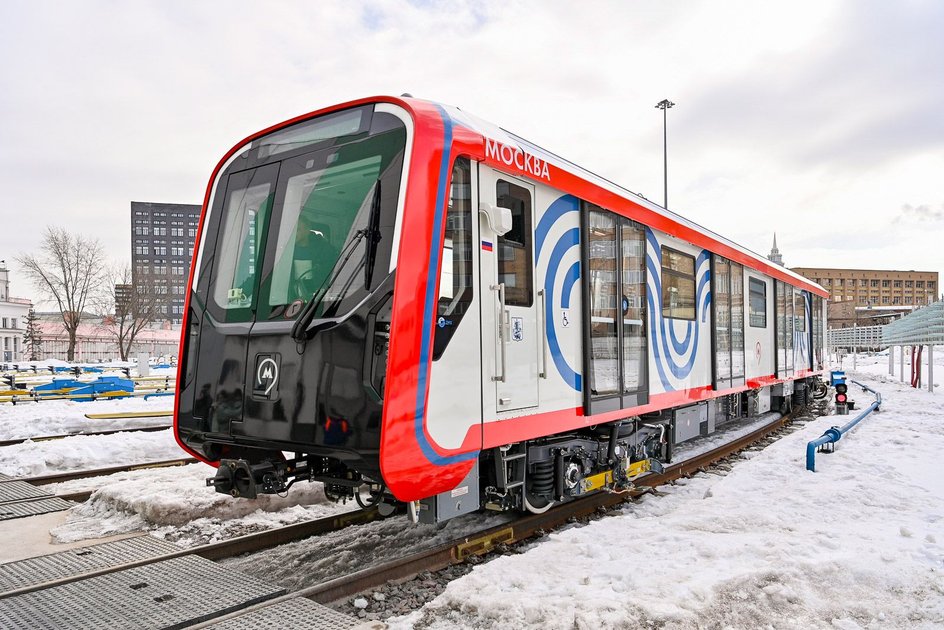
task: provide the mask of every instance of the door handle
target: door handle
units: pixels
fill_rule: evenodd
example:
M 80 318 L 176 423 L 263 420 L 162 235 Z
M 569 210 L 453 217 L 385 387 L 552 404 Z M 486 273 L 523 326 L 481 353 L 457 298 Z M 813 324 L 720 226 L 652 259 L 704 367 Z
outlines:
M 500 376 L 493 376 L 492 381 L 505 383 L 506 379 L 506 339 L 507 335 L 505 329 L 505 283 L 499 283 L 496 285 L 491 285 L 490 290 L 498 290 L 499 302 L 499 309 L 497 321 L 498 328 L 497 329 L 500 346 L 500 355 L 501 371 Z

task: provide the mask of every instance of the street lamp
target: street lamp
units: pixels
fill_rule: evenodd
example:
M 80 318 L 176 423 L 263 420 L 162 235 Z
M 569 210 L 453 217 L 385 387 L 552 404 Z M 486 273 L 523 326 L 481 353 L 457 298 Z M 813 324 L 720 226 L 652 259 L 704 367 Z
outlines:
M 654 106 L 663 111 L 664 123 L 664 207 L 668 209 L 667 200 L 667 133 L 666 128 L 667 124 L 666 119 L 666 110 L 674 106 L 676 104 L 665 98 Z

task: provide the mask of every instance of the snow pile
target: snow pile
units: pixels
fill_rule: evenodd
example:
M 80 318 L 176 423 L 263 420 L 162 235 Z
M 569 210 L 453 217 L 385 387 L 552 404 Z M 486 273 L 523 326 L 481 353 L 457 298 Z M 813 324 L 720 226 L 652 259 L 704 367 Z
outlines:
M 0 402 L 0 440 L 64 434 L 158 425 L 164 423 L 171 424 L 171 417 L 103 420 L 86 419 L 85 414 L 109 414 L 146 411 L 156 413 L 173 409 L 174 399 L 170 397 L 157 397 L 146 400 L 139 398 L 107 399 L 85 402 L 62 400 L 31 402 L 21 402 L 16 405 Z
M 804 470 L 805 444 L 831 426 L 852 418 L 823 417 L 740 463 L 727 476 L 701 475 L 666 489 L 667 496 L 646 498 L 625 508 L 623 514 L 557 533 L 522 554 L 499 557 L 450 584 L 442 595 L 412 615 L 391 620 L 392 628 L 515 627 L 567 628 L 736 627 L 932 628 L 944 625 L 944 478 L 938 465 L 944 448 L 944 398 L 894 383 L 870 381 L 885 398 L 881 413 L 871 415 L 837 445 L 837 453 L 817 455 L 817 474 Z M 871 398 L 854 385 L 850 391 L 863 407 Z M 867 373 L 855 375 L 866 383 Z
M 74 436 L 57 440 L 34 442 L 30 441 L 0 448 L 0 473 L 15 477 L 31 477 L 62 472 L 141 463 L 187 457 L 177 444 L 170 428 L 162 431 L 139 433 L 129 432 L 95 436 Z
M 134 471 L 96 480 L 98 488 L 86 502 L 70 510 L 66 523 L 50 532 L 56 542 L 67 542 L 146 529 L 159 537 L 186 546 L 210 542 L 250 532 L 323 516 L 353 507 L 339 507 L 326 499 L 321 483 L 297 483 L 287 496 L 263 495 L 255 500 L 235 499 L 206 486 L 205 479 L 215 474 L 215 468 L 201 463 L 180 467 Z M 75 491 L 83 482 L 79 480 L 50 488 L 60 493 Z

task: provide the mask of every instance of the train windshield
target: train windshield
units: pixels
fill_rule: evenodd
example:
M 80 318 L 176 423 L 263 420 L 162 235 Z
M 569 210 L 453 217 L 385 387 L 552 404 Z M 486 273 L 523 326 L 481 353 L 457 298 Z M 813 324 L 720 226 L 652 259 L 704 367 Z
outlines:
M 355 119 L 348 115 L 333 120 L 304 123 L 256 141 L 246 154 L 246 169 L 230 173 L 220 184 L 225 185 L 209 291 L 208 308 L 222 321 L 294 319 L 313 296 L 319 294 L 316 318 L 344 315 L 367 295 L 369 278 L 382 279 L 388 272 L 407 132 L 402 122 L 391 114 L 357 110 L 360 115 Z

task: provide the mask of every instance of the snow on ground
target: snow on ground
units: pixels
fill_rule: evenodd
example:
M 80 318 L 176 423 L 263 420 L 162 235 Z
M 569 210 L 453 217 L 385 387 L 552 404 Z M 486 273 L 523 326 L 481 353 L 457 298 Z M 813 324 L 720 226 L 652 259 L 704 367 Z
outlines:
M 170 424 L 171 417 L 109 420 L 94 420 L 86 418 L 84 414 L 108 414 L 145 411 L 161 412 L 173 409 L 173 397 L 160 396 L 145 400 L 141 398 L 129 398 L 78 402 L 66 400 L 31 402 L 21 402 L 16 405 L 0 402 L 0 440 L 65 434 L 83 431 L 101 431 L 115 429 Z
M 153 535 L 185 547 L 212 542 L 252 532 L 354 509 L 354 504 L 338 506 L 325 497 L 322 485 L 318 483 L 297 483 L 287 496 L 263 495 L 256 500 L 238 499 L 217 492 L 205 484 L 205 479 L 216 474 L 213 467 L 200 463 L 181 467 L 132 471 L 94 480 L 80 480 L 48 486 L 50 491 L 58 493 L 74 492 L 82 489 L 97 488 L 88 501 L 71 509 L 65 523 L 50 533 L 57 542 L 67 542 L 135 531 L 148 531 Z
M 44 486 L 47 491 L 58 494 L 94 490 L 89 500 L 70 510 L 66 522 L 51 533 L 57 542 L 68 542 L 142 530 L 184 547 L 201 544 L 355 509 L 356 504 L 338 505 L 326 499 L 320 483 L 297 483 L 286 498 L 267 494 L 256 500 L 234 499 L 205 485 L 205 478 L 214 476 L 215 469 L 201 463 L 182 467 L 141 470 Z M 127 432 L 104 436 L 74 436 L 52 441 L 27 442 L 0 448 L 0 473 L 20 477 L 186 457 L 169 430 L 147 433 Z M 117 413 L 135 411 L 165 411 L 173 408 L 173 398 L 159 397 L 146 401 L 141 398 L 77 402 L 61 400 L 0 405 L 0 439 L 116 429 L 170 423 L 170 418 L 150 419 L 89 420 L 85 413 Z
M 840 441 L 835 454 L 818 454 L 816 474 L 805 470 L 805 443 L 853 417 L 822 417 L 739 463 L 728 476 L 700 475 L 666 488 L 667 496 L 649 497 L 625 507 L 622 514 L 555 533 L 523 554 L 498 557 L 450 584 L 442 595 L 411 615 L 390 620 L 392 628 L 643 628 L 758 627 L 781 628 L 938 628 L 944 625 L 944 477 L 938 465 L 944 448 L 944 397 L 885 380 L 868 366 L 887 365 L 887 355 L 872 363 L 860 356 L 861 371 L 851 376 L 870 384 L 883 394 L 883 407 Z M 862 408 L 870 396 L 854 386 L 849 390 Z
M 0 473 L 15 477 L 30 477 L 56 473 L 181 458 L 187 455 L 176 443 L 171 428 L 155 432 L 127 432 L 108 435 L 86 436 L 73 436 L 56 440 L 34 442 L 30 441 L 0 448 Z

